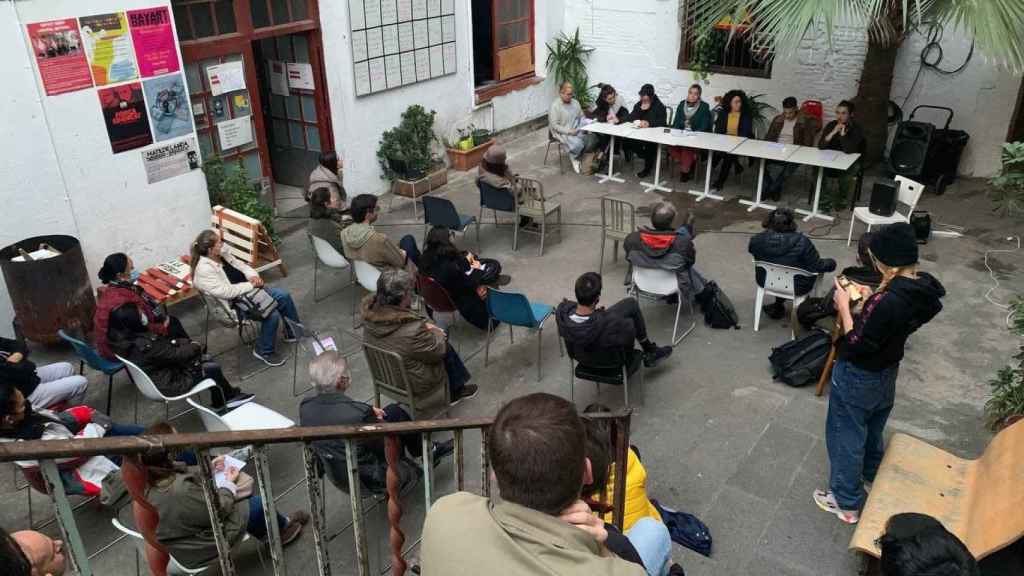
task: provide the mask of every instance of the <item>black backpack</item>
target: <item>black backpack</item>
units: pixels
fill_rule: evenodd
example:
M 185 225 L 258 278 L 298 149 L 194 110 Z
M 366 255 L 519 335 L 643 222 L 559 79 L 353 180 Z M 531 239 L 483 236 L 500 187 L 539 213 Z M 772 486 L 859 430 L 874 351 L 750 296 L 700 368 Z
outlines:
M 829 333 L 819 330 L 814 330 L 773 349 L 769 357 L 772 368 L 773 381 L 781 381 L 790 386 L 797 387 L 805 386 L 816 382 L 824 369 L 831 346 Z
M 719 329 L 740 328 L 738 316 L 730 299 L 721 290 L 714 281 L 709 281 L 702 292 L 695 297 L 704 315 L 705 323 L 712 328 Z

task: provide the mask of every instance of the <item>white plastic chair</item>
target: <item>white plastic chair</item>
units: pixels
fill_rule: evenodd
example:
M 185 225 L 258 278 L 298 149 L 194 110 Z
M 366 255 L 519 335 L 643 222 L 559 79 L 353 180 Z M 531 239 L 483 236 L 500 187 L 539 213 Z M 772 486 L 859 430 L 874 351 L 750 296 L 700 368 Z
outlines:
M 316 303 L 322 300 L 318 295 L 318 281 L 317 281 L 319 265 L 321 264 L 327 267 L 340 270 L 349 269 L 350 273 L 350 281 L 348 285 L 342 287 L 341 290 L 355 282 L 351 275 L 353 272 L 353 268 L 348 260 L 340 253 L 327 241 L 317 236 L 307 233 L 315 255 L 314 266 L 314 299 Z M 333 292 L 325 296 L 324 298 L 334 294 Z
M 693 316 L 693 307 L 689 299 L 679 292 L 677 275 L 675 271 L 662 269 L 648 268 L 632 265 L 632 280 L 630 291 L 639 301 L 641 297 L 656 300 L 662 297 L 676 294 L 678 301 L 672 338 L 672 346 L 675 346 L 692 332 L 697 324 L 695 318 L 690 326 L 682 335 L 677 338 L 679 323 L 683 301 L 686 300 L 690 315 Z
M 283 429 L 295 427 L 294 421 L 273 410 L 254 402 L 247 403 L 223 415 L 219 415 L 211 409 L 201 405 L 190 398 L 186 400 L 198 413 L 205 429 L 209 432 L 260 430 L 269 429 Z
M 871 213 L 868 207 L 857 207 L 853 210 L 848 237 L 847 247 L 851 244 L 854 225 L 858 219 L 867 225 L 867 231 L 870 232 L 872 226 L 904 222 L 909 223 L 912 214 L 923 192 L 925 185 L 903 176 L 896 176 L 895 180 L 898 185 L 897 197 L 898 203 L 908 206 L 908 210 L 904 213 L 896 211 L 890 216 L 882 216 Z
M 146 558 L 146 545 L 145 540 L 142 534 L 126 527 L 116 517 L 111 519 L 112 525 L 119 531 L 134 541 L 138 553 L 142 558 Z M 189 569 L 178 562 L 172 555 L 168 554 L 169 559 L 166 572 L 168 576 L 189 576 L 203 573 L 209 569 L 211 565 L 208 565 L 193 569 Z M 250 540 L 250 536 L 247 532 L 243 537 L 242 542 Z M 262 565 L 262 554 L 260 554 L 260 560 Z M 137 564 L 137 574 L 138 572 L 138 562 Z
M 353 260 L 352 264 L 357 282 L 366 290 L 371 294 L 376 292 L 377 282 L 382 272 L 375 267 L 365 261 L 357 260 Z M 361 324 L 357 325 L 355 321 L 358 299 L 354 293 L 352 300 L 352 314 L 353 328 L 359 328 Z
M 169 416 L 169 404 L 174 401 L 187 399 L 203 391 L 216 387 L 215 381 L 209 378 L 202 380 L 185 393 L 174 397 L 169 397 L 162 394 L 147 374 L 135 364 L 120 356 L 115 357 L 124 364 L 139 393 L 147 399 L 165 403 L 165 419 L 171 420 L 189 412 L 189 410 L 184 411 L 172 417 Z M 138 399 L 136 395 L 134 414 L 134 421 L 138 423 Z
M 816 292 L 821 275 L 807 270 L 774 264 L 767 262 L 754 260 L 755 276 L 757 268 L 764 268 L 765 274 L 764 285 L 757 288 L 754 306 L 754 332 L 758 331 L 763 302 L 766 295 L 793 301 L 792 308 L 791 328 L 793 339 L 796 334 L 796 308 L 807 298 L 807 294 L 799 296 L 795 295 L 795 277 L 814 277 L 814 287 L 811 292 L 812 294 Z

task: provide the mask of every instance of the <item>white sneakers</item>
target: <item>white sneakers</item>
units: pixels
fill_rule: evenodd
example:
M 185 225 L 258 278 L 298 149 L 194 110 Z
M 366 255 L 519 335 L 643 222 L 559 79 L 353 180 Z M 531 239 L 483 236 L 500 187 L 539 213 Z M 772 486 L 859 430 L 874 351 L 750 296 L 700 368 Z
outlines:
M 849 524 L 856 524 L 859 520 L 859 511 L 853 510 L 845 510 L 841 509 L 835 499 L 834 495 L 829 491 L 815 490 L 813 494 L 813 498 L 816 504 L 823 510 L 836 515 L 843 522 Z
M 572 166 L 574 170 L 577 174 L 580 174 L 581 169 L 581 165 L 580 161 L 576 158 L 572 157 L 570 157 L 570 159 Z

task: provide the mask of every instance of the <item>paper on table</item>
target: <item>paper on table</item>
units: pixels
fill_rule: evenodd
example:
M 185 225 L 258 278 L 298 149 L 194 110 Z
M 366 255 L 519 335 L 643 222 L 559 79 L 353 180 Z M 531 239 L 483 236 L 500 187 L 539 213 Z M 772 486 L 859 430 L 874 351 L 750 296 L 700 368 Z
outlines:
M 231 468 L 235 468 L 240 471 L 244 468 L 245 462 L 229 455 L 224 455 L 224 471 L 215 472 L 214 477 L 215 484 L 218 489 L 227 486 L 228 482 L 225 475 L 225 471 Z
M 318 356 L 324 352 L 329 350 L 333 351 L 337 351 L 337 347 L 332 337 L 326 337 L 322 338 L 313 338 L 312 345 L 315 355 Z

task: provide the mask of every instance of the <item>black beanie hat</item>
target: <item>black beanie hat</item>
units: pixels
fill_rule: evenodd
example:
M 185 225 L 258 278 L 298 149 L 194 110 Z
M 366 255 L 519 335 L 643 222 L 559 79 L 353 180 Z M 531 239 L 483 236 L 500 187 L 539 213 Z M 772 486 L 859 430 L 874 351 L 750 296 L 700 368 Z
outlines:
M 882 227 L 872 237 L 870 243 L 870 251 L 878 261 L 889 267 L 900 267 L 912 265 L 918 263 L 918 247 L 915 233 L 913 227 L 908 223 L 901 222 Z

